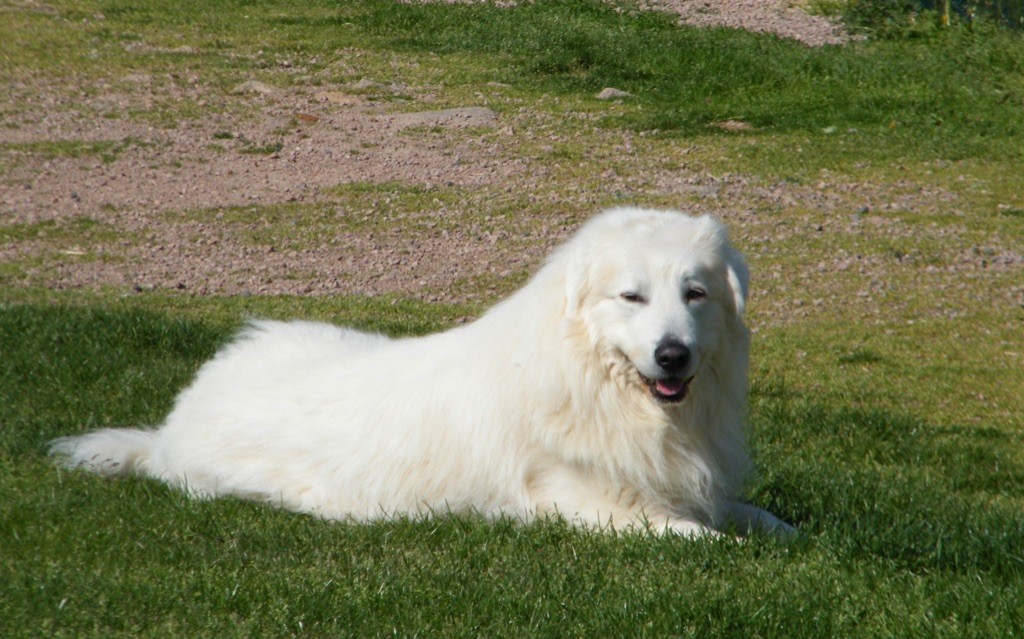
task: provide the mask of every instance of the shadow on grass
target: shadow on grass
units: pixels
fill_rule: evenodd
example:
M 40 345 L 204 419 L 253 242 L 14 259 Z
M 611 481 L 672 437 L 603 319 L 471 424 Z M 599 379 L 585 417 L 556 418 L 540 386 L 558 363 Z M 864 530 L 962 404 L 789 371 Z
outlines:
M 1021 435 L 992 428 L 965 426 L 933 426 L 907 415 L 827 406 L 767 385 L 753 390 L 752 429 L 760 435 L 755 443 L 757 462 L 764 471 L 759 491 L 779 515 L 793 520 L 806 532 L 826 540 L 838 555 L 847 559 L 883 558 L 911 571 L 947 570 L 959 573 L 975 571 L 1018 575 L 1024 573 L 1024 465 L 1020 463 Z

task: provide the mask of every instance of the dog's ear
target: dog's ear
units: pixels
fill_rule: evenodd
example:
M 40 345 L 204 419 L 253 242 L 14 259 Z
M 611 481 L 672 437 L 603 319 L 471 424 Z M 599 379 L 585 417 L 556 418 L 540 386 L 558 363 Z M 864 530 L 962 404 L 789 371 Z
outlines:
M 581 247 L 577 247 L 566 256 L 565 273 L 565 294 L 566 300 L 565 313 L 566 317 L 572 317 L 576 315 L 588 291 L 589 269 Z
M 749 270 L 742 255 L 730 246 L 726 252 L 726 279 L 733 296 L 733 304 L 736 315 L 743 315 L 749 290 Z
M 748 294 L 749 280 L 749 271 L 744 258 L 740 252 L 733 248 L 729 240 L 726 227 L 717 217 L 706 215 L 699 218 L 702 223 L 698 232 L 704 239 L 720 251 L 724 259 L 726 282 L 732 297 L 732 309 L 737 316 L 742 315 L 744 311 Z

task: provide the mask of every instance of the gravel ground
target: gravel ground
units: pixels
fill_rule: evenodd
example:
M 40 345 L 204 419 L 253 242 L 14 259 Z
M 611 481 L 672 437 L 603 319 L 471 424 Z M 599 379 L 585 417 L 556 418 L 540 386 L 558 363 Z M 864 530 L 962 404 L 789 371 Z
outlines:
M 650 5 L 666 11 L 678 13 L 682 22 L 699 27 L 728 27 L 762 33 L 772 33 L 782 37 L 795 39 L 811 46 L 842 44 L 848 40 L 848 36 L 841 26 L 821 16 L 811 15 L 791 0 L 648 0 Z
M 842 26 L 822 16 L 810 14 L 802 7 L 802 3 L 791 0 L 640 0 L 643 7 L 678 14 L 682 23 L 705 28 L 722 27 L 747 30 L 759 33 L 770 33 L 797 40 L 811 46 L 819 46 L 846 43 L 849 38 Z M 482 2 L 488 0 L 401 0 L 410 2 L 419 1 L 438 1 L 452 4 Z M 506 0 L 503 4 L 514 5 L 518 0 Z
M 508 88 L 496 84 L 480 95 L 481 106 L 443 110 L 443 86 L 404 86 L 372 81 L 282 89 L 250 81 L 226 94 L 187 74 L 164 76 L 134 74 L 89 87 L 40 82 L 9 86 L 0 96 L 3 181 L 0 187 L 0 213 L 9 232 L 0 235 L 0 263 L 17 265 L 0 273 L 9 283 L 64 289 L 112 288 L 132 294 L 159 288 L 194 294 L 397 294 L 441 301 L 488 299 L 524 276 L 587 215 L 607 201 L 685 203 L 689 209 L 724 216 L 755 263 L 796 233 L 919 239 L 919 230 L 880 215 L 862 221 L 860 212 L 958 207 L 954 192 L 903 185 L 832 184 L 826 176 L 819 185 L 761 184 L 739 175 L 712 175 L 685 162 L 665 162 L 657 142 L 632 133 L 591 127 L 586 113 L 568 113 L 562 120 L 504 97 Z M 722 2 L 657 0 L 687 22 L 769 30 L 813 44 L 841 42 L 843 35 L 835 26 L 781 2 L 745 0 Z M 841 250 L 828 252 L 806 277 L 821 280 L 821 290 L 785 303 L 763 305 L 768 316 L 798 317 L 848 291 L 827 293 L 833 274 L 857 270 L 865 286 L 920 267 L 911 255 L 887 261 Z M 948 261 L 965 291 L 992 272 L 1019 273 L 1023 265 L 1020 243 L 994 238 L 979 246 L 970 239 L 950 237 Z M 170 127 L 120 115 L 181 103 L 196 113 Z M 780 226 L 771 212 L 794 209 L 833 213 L 826 224 L 809 214 L 799 223 Z M 793 273 L 776 269 L 759 275 L 760 285 L 784 291 Z M 81 152 L 46 152 L 46 144 L 69 142 Z M 345 52 L 346 64 L 358 66 L 359 51 Z M 1024 297 L 1024 287 L 1004 292 L 1012 301 Z M 936 313 L 956 313 L 953 303 L 936 305 Z M 576 157 L 571 149 L 583 145 L 593 157 Z M 134 43 L 125 49 L 143 56 L 150 50 Z M 673 150 L 683 160 L 688 148 Z
M 351 290 L 372 294 L 392 292 L 432 295 L 454 279 L 506 272 L 512 265 L 537 261 L 540 253 L 496 242 L 494 233 L 471 226 L 403 233 L 400 219 L 383 209 L 371 225 L 356 224 L 360 211 L 334 210 L 337 226 L 367 226 L 294 250 L 250 239 L 268 224 L 258 213 L 248 222 L 224 226 L 212 211 L 230 207 L 335 204 L 338 185 L 407 184 L 424 191 L 465 192 L 478 201 L 490 194 L 528 186 L 541 172 L 503 147 L 523 142 L 494 112 L 483 107 L 390 114 L 389 102 L 370 100 L 365 87 L 234 93 L 226 96 L 208 95 L 205 88 L 145 78 L 133 93 L 105 90 L 100 98 L 87 98 L 73 110 L 52 108 L 66 97 L 26 87 L 20 106 L 29 116 L 16 127 L 0 131 L 0 142 L 36 144 L 51 141 L 125 141 L 112 160 L 90 152 L 74 158 L 9 148 L 4 159 L 11 167 L 1 201 L 5 222 L 35 226 L 52 221 L 54 230 L 0 245 L 0 259 L 29 263 L 27 280 L 57 288 L 99 287 L 176 288 L 205 293 L 303 293 Z M 204 102 L 220 115 L 185 121 L 170 130 L 101 115 L 140 108 L 147 100 L 171 93 L 178 99 Z M 114 229 L 81 247 L 59 230 L 73 219 L 89 219 L 91 228 Z M 455 206 L 434 208 L 428 215 L 463 215 Z M 486 142 L 475 133 L 483 128 L 496 132 Z M 82 111 L 97 111 L 99 117 L 81 118 Z

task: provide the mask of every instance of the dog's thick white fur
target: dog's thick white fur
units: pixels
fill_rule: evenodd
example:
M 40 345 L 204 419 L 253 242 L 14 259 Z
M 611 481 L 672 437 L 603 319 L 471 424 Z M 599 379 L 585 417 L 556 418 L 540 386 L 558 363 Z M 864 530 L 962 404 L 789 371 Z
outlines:
M 622 207 L 598 215 L 555 252 L 527 285 L 469 325 L 423 337 L 395 339 L 320 323 L 256 321 L 201 369 L 162 426 L 154 430 L 103 430 L 55 441 L 51 449 L 68 464 L 106 474 L 137 473 L 165 480 L 198 496 L 233 495 L 266 501 L 329 518 L 363 520 L 393 516 L 469 510 L 528 518 L 556 513 L 578 524 L 614 529 L 641 528 L 701 536 L 717 529 L 787 531 L 791 528 L 764 510 L 734 502 L 750 467 L 744 432 L 749 341 L 741 316 L 747 293 L 748 271 L 717 219 Z

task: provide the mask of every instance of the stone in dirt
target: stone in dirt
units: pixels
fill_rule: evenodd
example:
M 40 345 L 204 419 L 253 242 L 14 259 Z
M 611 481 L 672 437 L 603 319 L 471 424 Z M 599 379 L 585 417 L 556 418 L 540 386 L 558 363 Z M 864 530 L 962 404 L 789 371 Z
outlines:
M 738 120 L 726 120 L 724 121 L 715 122 L 707 126 L 720 129 L 729 132 L 738 132 L 751 131 L 756 130 L 754 126 L 746 122 Z
M 490 126 L 494 124 L 497 118 L 496 112 L 484 107 L 465 107 L 431 111 L 392 115 L 392 121 L 399 127 L 414 126 L 444 126 L 459 127 Z
M 173 48 L 153 46 L 139 41 L 122 43 L 122 48 L 128 53 L 147 54 L 155 53 L 162 54 L 194 54 L 198 51 L 193 47 L 186 45 Z
M 353 96 L 341 91 L 322 91 L 314 94 L 313 99 L 318 102 L 327 102 L 340 105 L 352 106 L 353 105 L 361 105 L 365 103 L 364 99 L 357 96 Z
M 268 95 L 278 92 L 275 88 L 262 82 L 256 81 L 248 81 L 240 84 L 231 90 L 233 94 L 247 94 Z
M 601 100 L 610 100 L 628 98 L 634 97 L 633 94 L 611 87 L 603 88 L 595 97 Z
M 372 90 L 392 92 L 398 92 L 404 90 L 404 87 L 393 84 L 388 85 L 375 81 L 363 78 L 351 86 L 352 88 L 360 90 Z
M 134 73 L 127 75 L 123 78 L 125 82 L 128 82 L 136 84 L 151 84 L 153 80 L 153 76 L 149 74 L 139 73 Z

